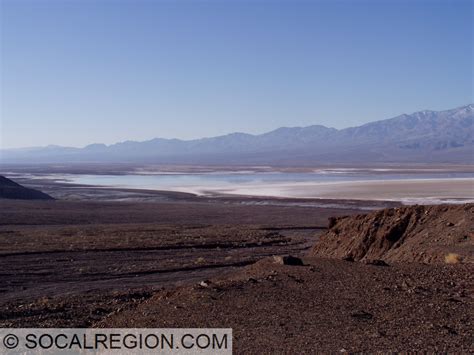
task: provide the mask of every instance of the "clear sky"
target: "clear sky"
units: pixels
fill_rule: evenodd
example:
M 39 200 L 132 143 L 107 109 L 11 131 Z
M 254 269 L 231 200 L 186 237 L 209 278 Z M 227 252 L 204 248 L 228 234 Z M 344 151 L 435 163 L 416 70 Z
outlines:
M 391 0 L 301 1 L 295 0 L 239 1 L 65 0 L 1 0 L 1 148 L 49 145 L 83 146 L 95 142 L 112 143 L 125 140 L 144 140 L 156 137 L 187 139 L 235 132 L 261 133 L 282 126 L 302 126 L 318 124 L 340 128 L 425 109 L 442 110 L 473 103 L 473 0 Z

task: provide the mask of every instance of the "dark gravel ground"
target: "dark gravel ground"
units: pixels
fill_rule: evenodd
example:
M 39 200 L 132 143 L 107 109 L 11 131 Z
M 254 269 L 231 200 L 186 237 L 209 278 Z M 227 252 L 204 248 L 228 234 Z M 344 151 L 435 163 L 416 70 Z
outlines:
M 256 205 L 221 202 L 166 201 L 160 202 L 20 201 L 0 200 L 0 327 L 233 327 L 235 353 L 284 353 L 410 351 L 473 353 L 473 297 L 474 285 L 472 264 L 430 265 L 415 263 L 392 263 L 388 266 L 367 265 L 363 263 L 319 258 L 305 258 L 306 266 L 286 266 L 273 263 L 269 256 L 275 254 L 305 255 L 327 225 L 328 217 L 361 213 L 354 209 Z M 201 280 L 210 280 L 208 288 L 197 285 Z
M 330 215 L 355 213 L 351 210 L 271 206 L 251 206 L 217 203 L 168 202 L 157 203 L 61 201 L 28 201 L 0 200 L 0 326 L 86 326 L 112 310 L 136 304 L 136 298 L 130 303 L 128 293 L 143 293 L 196 282 L 202 279 L 226 274 L 270 255 L 284 253 L 302 254 L 306 252 L 324 228 Z M 117 298 L 114 293 L 123 295 Z
M 106 317 L 94 325 L 105 327 L 218 327 L 233 328 L 235 352 L 256 354 L 295 353 L 375 352 L 416 351 L 467 353 L 474 351 L 473 313 L 474 308 L 473 291 L 474 282 L 472 265 L 453 265 L 439 266 L 415 264 L 396 264 L 388 266 L 377 266 L 354 262 L 316 258 L 305 258 L 306 266 L 284 266 L 273 263 L 271 259 L 262 260 L 227 279 L 215 280 L 206 287 L 195 285 L 157 293 L 132 310 L 127 310 Z

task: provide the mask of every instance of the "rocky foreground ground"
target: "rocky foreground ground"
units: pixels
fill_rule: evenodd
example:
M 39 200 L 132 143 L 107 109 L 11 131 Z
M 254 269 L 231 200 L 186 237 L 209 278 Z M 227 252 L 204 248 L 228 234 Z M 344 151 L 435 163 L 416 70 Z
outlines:
M 227 279 L 206 281 L 196 285 L 158 292 L 135 308 L 110 314 L 93 325 L 101 327 L 215 327 L 234 328 L 234 350 L 238 353 L 272 354 L 276 353 L 359 352 L 422 350 L 432 351 L 466 352 L 473 351 L 473 314 L 474 304 L 472 296 L 473 270 L 470 265 L 431 266 L 414 264 L 382 266 L 319 258 L 304 258 L 305 266 L 293 266 L 276 264 L 269 258 L 249 267 Z
M 329 220 L 332 228 L 322 235 L 307 257 L 302 259 L 304 265 L 285 265 L 281 258 L 266 258 L 225 279 L 206 281 L 196 285 L 157 293 L 134 309 L 112 314 L 97 322 L 94 326 L 151 327 L 230 327 L 234 329 L 235 349 L 238 353 L 276 353 L 418 351 L 467 353 L 474 351 L 474 279 L 472 259 L 474 205 L 421 207 L 420 206 L 389 209 L 370 214 Z M 458 253 L 463 255 L 453 259 L 444 257 Z
M 474 270 L 472 261 L 474 205 L 425 207 L 420 206 L 389 209 L 365 214 L 352 210 L 264 206 L 242 206 L 219 204 L 164 203 L 160 204 L 62 202 L 39 202 L 8 202 L 0 212 L 0 260 L 3 264 L 1 288 L 0 323 L 3 327 L 20 326 L 65 327 L 222 327 L 234 329 L 234 353 L 283 353 L 413 351 L 469 353 L 474 351 Z M 275 254 L 292 254 L 302 259 L 300 263 L 285 262 Z M 327 218 L 335 215 L 350 217 L 330 218 L 329 229 L 324 231 Z
M 182 284 L 194 284 L 204 279 L 231 273 L 262 258 L 282 253 L 305 254 L 325 228 L 328 216 L 356 213 L 356 210 L 305 207 L 244 205 L 237 203 L 160 202 L 154 203 L 130 202 L 36 201 L 0 200 L 0 324 L 5 327 L 13 326 L 66 327 L 88 327 L 107 314 L 136 304 L 156 291 Z

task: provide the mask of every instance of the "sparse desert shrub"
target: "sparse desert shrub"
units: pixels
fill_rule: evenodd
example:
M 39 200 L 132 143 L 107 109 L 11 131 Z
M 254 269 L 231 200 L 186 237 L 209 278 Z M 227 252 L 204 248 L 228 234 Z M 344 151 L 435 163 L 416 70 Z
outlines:
M 206 258 L 200 257 L 196 259 L 195 264 L 201 264 L 205 263 L 206 260 L 204 259 Z
M 51 302 L 50 298 L 46 297 L 48 296 L 44 296 L 40 298 L 37 302 L 38 305 L 42 307 L 45 307 L 52 303 Z
M 445 263 L 450 264 L 456 264 L 461 262 L 462 260 L 461 256 L 459 254 L 453 253 L 448 253 L 445 257 Z

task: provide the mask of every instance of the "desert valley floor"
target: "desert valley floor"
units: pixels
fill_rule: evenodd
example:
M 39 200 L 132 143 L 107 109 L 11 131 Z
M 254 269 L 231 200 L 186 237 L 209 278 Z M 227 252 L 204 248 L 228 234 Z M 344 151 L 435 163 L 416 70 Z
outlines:
M 326 207 L 302 204 L 299 200 L 282 201 L 241 198 L 195 198 L 189 195 L 149 191 L 81 189 L 83 196 L 97 196 L 97 199 L 38 201 L 0 200 L 0 323 L 2 327 L 231 327 L 234 332 L 234 352 L 239 353 L 290 353 L 388 351 L 418 350 L 464 352 L 474 352 L 473 315 L 474 303 L 473 254 L 473 230 L 474 206 L 470 204 L 414 209 L 392 202 L 348 201 L 318 201 Z M 408 250 L 411 256 L 405 259 L 392 252 L 398 240 L 388 245 L 366 245 L 356 236 L 366 233 L 376 239 L 381 236 L 366 226 L 378 224 L 385 237 L 407 239 L 400 250 Z M 304 265 L 282 265 L 272 256 L 290 254 L 302 258 Z M 353 234 L 357 247 L 333 241 L 340 231 Z M 128 201 L 109 201 L 99 198 L 113 193 L 129 196 Z M 458 263 L 446 264 L 443 257 L 451 252 L 461 255 Z M 72 196 L 70 188 L 57 186 L 62 196 Z M 360 247 L 375 258 L 358 258 Z M 329 218 L 360 215 L 353 220 Z M 392 206 L 383 213 L 373 211 Z M 406 232 L 413 223 L 412 234 Z

